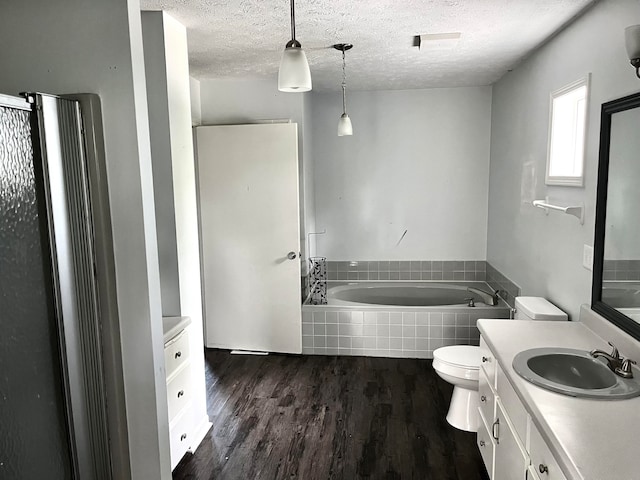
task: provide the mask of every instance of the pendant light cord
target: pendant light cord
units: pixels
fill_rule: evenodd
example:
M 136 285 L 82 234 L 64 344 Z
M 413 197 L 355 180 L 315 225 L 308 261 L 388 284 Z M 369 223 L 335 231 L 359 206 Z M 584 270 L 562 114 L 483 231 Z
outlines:
M 343 114 L 346 114 L 346 67 L 345 50 L 343 47 L 342 52 L 342 64 L 343 76 L 342 83 L 343 103 Z
M 294 3 L 295 5 L 295 0 L 290 0 L 291 20 L 291 36 L 292 34 L 291 40 L 295 41 L 295 10 Z

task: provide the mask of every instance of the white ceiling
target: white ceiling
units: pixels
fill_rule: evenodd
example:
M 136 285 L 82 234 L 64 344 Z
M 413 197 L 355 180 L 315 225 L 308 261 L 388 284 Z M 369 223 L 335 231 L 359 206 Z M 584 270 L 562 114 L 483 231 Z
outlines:
M 349 89 L 367 90 L 384 89 L 404 89 L 488 85 L 498 80 L 521 59 L 584 9 L 595 2 L 591 0 L 297 0 L 295 4 L 296 14 L 296 36 L 307 53 L 311 70 L 314 90 L 337 90 L 341 81 L 341 53 L 328 47 L 336 43 L 352 43 L 355 47 L 347 53 L 347 83 Z M 261 78 L 276 79 L 281 53 L 290 36 L 290 8 L 288 0 L 141 0 L 142 10 L 165 10 L 187 27 L 191 75 L 198 79 L 217 78 Z M 461 38 L 453 49 L 422 51 L 412 45 L 414 34 L 461 32 Z

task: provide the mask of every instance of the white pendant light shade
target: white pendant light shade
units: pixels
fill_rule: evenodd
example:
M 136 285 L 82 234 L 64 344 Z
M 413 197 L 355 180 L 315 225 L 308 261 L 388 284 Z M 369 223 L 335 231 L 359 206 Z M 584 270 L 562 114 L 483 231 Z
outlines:
M 287 46 L 284 51 L 281 60 L 278 78 L 278 90 L 285 92 L 305 92 L 312 90 L 312 84 L 310 71 L 305 52 L 300 47 L 294 46 Z
M 346 113 L 343 113 L 339 120 L 338 127 L 338 136 L 348 136 L 353 135 L 353 130 L 351 121 L 349 117 Z
M 635 25 L 625 28 L 625 40 L 627 53 L 630 60 L 636 59 L 640 58 L 640 25 Z

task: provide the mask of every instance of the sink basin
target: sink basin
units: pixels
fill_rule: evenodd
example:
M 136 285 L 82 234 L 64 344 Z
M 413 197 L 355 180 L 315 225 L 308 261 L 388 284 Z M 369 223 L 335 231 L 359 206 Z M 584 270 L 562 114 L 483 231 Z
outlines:
M 561 348 L 535 348 L 518 353 L 513 359 L 513 368 L 520 376 L 531 383 L 548 390 L 575 397 L 604 399 L 609 400 L 631 398 L 640 395 L 640 383 L 635 379 L 625 379 L 613 373 L 603 361 L 593 358 L 587 351 Z

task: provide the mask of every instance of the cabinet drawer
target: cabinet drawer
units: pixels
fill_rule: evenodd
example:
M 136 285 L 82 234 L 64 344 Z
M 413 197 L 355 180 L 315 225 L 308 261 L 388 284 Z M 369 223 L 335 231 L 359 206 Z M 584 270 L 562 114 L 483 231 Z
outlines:
M 480 413 L 486 422 L 492 423 L 495 415 L 495 400 L 493 389 L 489 386 L 489 382 L 483 369 L 480 369 L 479 376 L 479 390 L 478 395 L 479 400 L 478 404 Z
M 486 469 L 490 479 L 494 477 L 493 473 L 494 453 L 494 444 L 484 419 L 481 416 L 477 433 L 477 444 Z
M 173 421 L 176 416 L 191 400 L 191 370 L 188 363 L 167 384 L 167 394 L 169 417 L 169 422 Z
M 171 467 L 172 471 L 187 451 L 189 450 L 192 439 L 193 423 L 193 417 L 191 408 L 187 408 L 176 420 L 170 431 L 170 443 Z
M 530 459 L 517 440 L 516 435 L 499 400 L 496 403 L 496 422 L 495 427 L 490 427 L 490 434 L 496 438 L 494 468 L 495 480 L 516 480 L 524 477 Z
M 495 389 L 495 377 L 496 361 L 493 354 L 485 342 L 483 337 L 481 337 L 480 342 L 480 366 L 484 371 L 491 387 Z
M 555 459 L 535 426 L 531 423 L 530 432 L 530 444 L 529 453 L 531 460 L 531 464 L 538 477 L 542 480 L 566 480 L 565 476 L 562 472 Z
M 166 375 L 168 380 L 189 358 L 189 339 L 188 330 L 185 329 L 179 334 L 167 342 L 164 349 Z
M 506 413 L 513 426 L 519 442 L 523 450 L 526 446 L 528 419 L 528 414 L 512 386 L 499 364 L 496 369 L 496 382 L 498 395 Z

